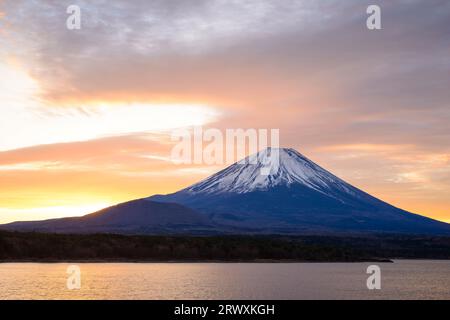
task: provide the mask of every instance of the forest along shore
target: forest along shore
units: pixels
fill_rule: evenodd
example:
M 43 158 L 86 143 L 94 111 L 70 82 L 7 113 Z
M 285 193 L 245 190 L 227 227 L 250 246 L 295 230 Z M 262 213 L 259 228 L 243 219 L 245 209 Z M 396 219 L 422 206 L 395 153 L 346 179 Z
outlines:
M 390 235 L 379 235 L 368 237 L 346 236 L 232 236 L 164 236 L 97 234 L 51 234 L 27 232 L 16 232 L 0 231 L 0 262 L 64 262 L 68 261 L 89 262 L 362 262 L 367 261 L 388 262 L 392 259 L 450 259 L 450 237 L 430 237 Z

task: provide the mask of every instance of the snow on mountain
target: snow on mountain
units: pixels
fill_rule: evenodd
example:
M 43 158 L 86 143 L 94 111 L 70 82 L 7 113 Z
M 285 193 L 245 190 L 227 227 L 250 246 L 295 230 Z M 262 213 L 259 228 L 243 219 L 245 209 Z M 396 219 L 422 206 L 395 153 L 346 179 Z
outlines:
M 283 148 L 277 149 L 271 148 L 267 148 L 240 161 L 204 180 L 184 190 L 193 193 L 222 193 L 226 192 L 245 193 L 252 192 L 257 190 L 264 191 L 276 186 L 288 186 L 292 184 L 301 184 L 317 191 L 324 193 L 338 189 L 355 195 L 355 191 L 353 187 L 316 164 L 295 150 L 290 148 Z M 264 174 L 264 168 L 270 168 L 268 174 Z

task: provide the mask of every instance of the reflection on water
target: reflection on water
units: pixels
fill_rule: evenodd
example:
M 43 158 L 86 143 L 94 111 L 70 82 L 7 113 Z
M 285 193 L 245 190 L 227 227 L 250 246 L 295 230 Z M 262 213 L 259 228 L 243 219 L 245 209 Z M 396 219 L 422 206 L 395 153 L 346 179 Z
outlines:
M 252 264 L 238 263 L 80 263 L 81 273 L 81 290 L 68 290 L 66 286 L 67 278 L 66 270 L 69 264 L 65 263 L 50 264 L 28 263 L 12 263 L 0 264 L 0 299 L 450 299 L 450 261 L 421 261 L 404 260 L 393 263 L 380 264 L 382 275 L 382 290 L 368 290 L 366 286 L 366 269 L 369 263 L 284 263 L 276 264 L 256 263 Z

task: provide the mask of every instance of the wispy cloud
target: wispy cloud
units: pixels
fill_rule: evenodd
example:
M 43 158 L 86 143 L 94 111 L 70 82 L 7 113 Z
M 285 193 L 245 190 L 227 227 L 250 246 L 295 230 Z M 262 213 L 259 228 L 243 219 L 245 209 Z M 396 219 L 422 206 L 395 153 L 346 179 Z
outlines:
M 119 189 L 120 181 L 132 191 L 114 199 L 132 197 L 153 191 L 173 190 L 195 179 L 203 168 L 185 168 L 193 172 L 191 178 L 178 176 L 161 187 L 148 186 L 138 173 L 164 172 L 183 173 L 162 158 L 168 157 L 168 151 L 149 140 L 145 148 L 141 133 L 184 125 L 203 124 L 223 128 L 281 128 L 281 144 L 296 148 L 343 177 L 387 200 L 414 211 L 432 212 L 438 217 L 448 216 L 450 182 L 448 156 L 450 152 L 450 62 L 448 56 L 450 49 L 450 2 L 442 0 L 377 1 L 382 8 L 383 30 L 372 33 L 365 28 L 366 7 L 373 2 L 357 0 L 346 1 L 202 0 L 193 2 L 180 0 L 132 1 L 7 1 L 1 2 L 0 37 L 0 151 L 0 164 L 9 169 L 28 168 L 47 161 L 58 161 L 64 168 L 87 166 L 105 169 L 84 177 L 102 190 L 102 196 L 114 190 L 100 187 L 100 179 Z M 65 29 L 66 6 L 77 3 L 82 8 L 82 29 L 75 32 Z M 28 184 L 16 173 L 4 169 L 2 178 L 19 187 L 19 183 Z M 13 197 L 1 183 L 0 200 Z M 56 182 L 50 172 L 46 172 L 47 184 Z M 72 184 L 71 190 L 81 186 L 77 182 Z M 154 176 L 152 182 L 160 183 L 159 178 Z M 65 178 L 73 177 L 68 169 Z

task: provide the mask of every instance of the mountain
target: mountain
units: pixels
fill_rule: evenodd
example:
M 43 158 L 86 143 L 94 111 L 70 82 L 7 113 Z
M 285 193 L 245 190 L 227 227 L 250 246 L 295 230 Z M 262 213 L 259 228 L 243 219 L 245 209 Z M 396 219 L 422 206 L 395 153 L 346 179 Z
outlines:
M 200 234 L 223 233 L 246 234 L 350 234 L 395 233 L 409 234 L 450 235 L 450 225 L 402 210 L 380 200 L 352 186 L 319 166 L 295 150 L 291 149 L 274 149 L 268 148 L 242 160 L 198 183 L 172 194 L 154 196 L 124 203 L 81 217 L 57 219 L 34 222 L 17 222 L 0 226 L 0 229 L 30 231 L 73 233 L 171 234 Z M 275 158 L 280 161 L 269 162 Z
M 215 224 L 253 232 L 277 233 L 386 233 L 431 234 L 450 234 L 450 225 L 402 210 L 380 200 L 356 188 L 324 169 L 293 149 L 272 149 L 268 148 L 229 167 L 196 184 L 172 194 L 153 196 L 147 199 L 153 201 L 179 203 L 207 215 Z M 279 164 L 272 167 L 268 174 L 264 175 L 260 172 L 273 157 L 273 152 L 279 153 Z
M 165 203 L 149 201 L 145 199 L 140 199 L 110 207 L 82 217 L 76 217 L 56 219 L 41 221 L 16 222 L 0 226 L 4 230 L 47 232 L 64 233 L 109 233 L 132 234 L 197 234 L 210 233 L 214 230 L 211 222 L 208 217 L 191 209 L 175 203 Z

